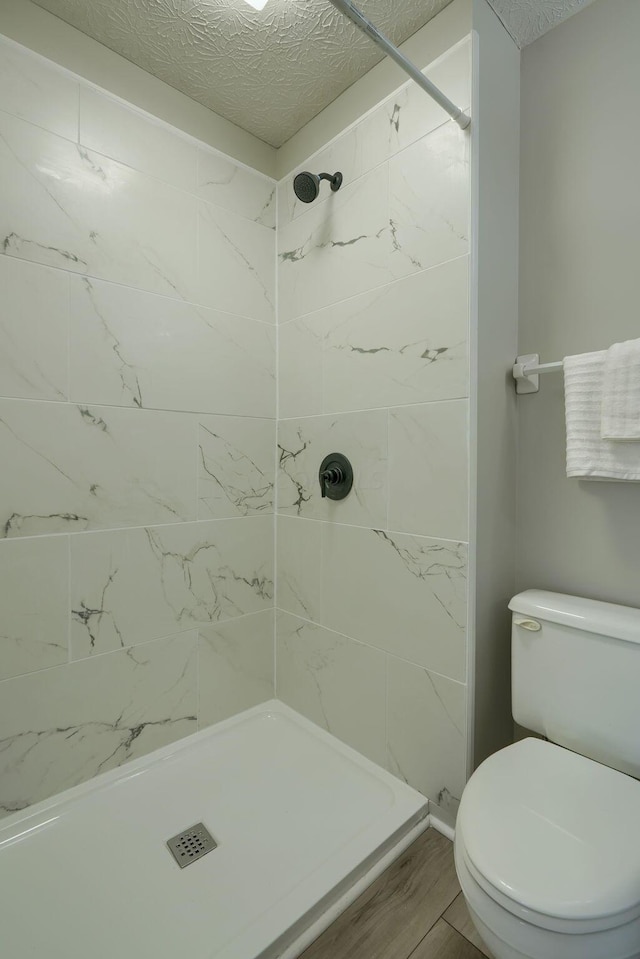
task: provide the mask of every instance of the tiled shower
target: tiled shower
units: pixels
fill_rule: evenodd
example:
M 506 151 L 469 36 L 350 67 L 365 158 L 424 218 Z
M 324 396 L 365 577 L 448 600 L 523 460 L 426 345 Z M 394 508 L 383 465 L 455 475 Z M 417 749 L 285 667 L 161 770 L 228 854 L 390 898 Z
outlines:
M 2 811 L 17 810 L 273 695 L 274 465 L 276 394 L 275 367 L 275 190 L 272 182 L 146 118 L 7 41 L 0 57 L 0 230 L 3 239 L 0 401 L 2 540 L 0 547 L 2 625 L 0 702 Z
M 278 184 L 139 112 L 6 40 L 0 65 L 0 277 L 5 296 L 0 315 L 0 398 L 1 500 L 0 584 L 3 619 L 0 653 L 0 808 L 7 814 L 275 695 L 426 794 L 450 822 L 467 775 L 469 466 L 470 176 L 469 139 L 415 88 L 405 85 L 302 166 L 344 172 L 344 187 L 307 208 L 295 201 L 289 175 Z M 317 472 L 324 454 L 348 454 L 356 473 L 354 492 L 340 504 L 321 500 Z M 466 39 L 436 65 L 432 77 L 469 108 L 471 44 Z
M 451 820 L 466 777 L 466 733 L 469 356 L 469 138 L 428 102 L 420 89 L 409 84 L 360 121 L 304 166 L 346 174 L 346 187 L 305 209 L 293 195 L 290 176 L 278 185 L 279 373 L 276 671 L 278 696 L 423 792 Z M 340 503 L 321 498 L 316 472 L 325 453 L 346 452 L 358 477 L 352 494 Z M 471 42 L 462 41 L 433 72 L 461 104 L 469 105 Z

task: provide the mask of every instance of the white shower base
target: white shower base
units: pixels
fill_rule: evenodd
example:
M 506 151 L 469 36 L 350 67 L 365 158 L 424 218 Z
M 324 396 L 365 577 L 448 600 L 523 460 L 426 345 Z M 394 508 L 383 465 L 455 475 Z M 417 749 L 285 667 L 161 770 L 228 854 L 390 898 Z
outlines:
M 426 822 L 426 799 L 277 701 L 272 701 L 41 803 L 0 822 L 0 950 L 7 959 L 239 959 L 269 958 L 294 954 L 305 944 L 305 931 L 315 926 L 356 883 Z M 165 845 L 166 840 L 202 820 L 218 843 L 218 848 L 181 870 Z

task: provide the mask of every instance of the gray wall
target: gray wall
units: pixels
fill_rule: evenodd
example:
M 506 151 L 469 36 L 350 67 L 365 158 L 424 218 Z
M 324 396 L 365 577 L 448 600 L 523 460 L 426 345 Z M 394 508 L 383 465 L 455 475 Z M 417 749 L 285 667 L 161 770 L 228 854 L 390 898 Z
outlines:
M 524 50 L 522 68 L 520 324 L 519 353 L 539 352 L 543 361 L 558 360 L 569 354 L 604 349 L 614 342 L 640 336 L 640 308 L 638 302 L 640 187 L 638 177 L 640 130 L 636 121 L 640 74 L 640 4 L 635 0 L 600 0 Z M 587 482 L 566 479 L 562 376 L 550 375 L 542 380 L 540 393 L 519 398 L 518 531 L 518 588 L 540 587 L 640 606 L 640 485 Z
M 512 732 L 510 685 L 510 616 L 507 605 L 515 587 L 514 576 L 515 556 L 517 407 L 513 384 L 505 373 L 517 348 L 518 266 L 519 82 L 520 52 L 485 0 L 475 0 L 473 11 L 474 36 L 473 208 L 475 215 L 472 296 L 472 397 L 476 397 L 472 415 L 472 501 L 471 568 L 472 650 L 474 666 L 473 743 L 472 762 L 474 766 L 510 741 Z

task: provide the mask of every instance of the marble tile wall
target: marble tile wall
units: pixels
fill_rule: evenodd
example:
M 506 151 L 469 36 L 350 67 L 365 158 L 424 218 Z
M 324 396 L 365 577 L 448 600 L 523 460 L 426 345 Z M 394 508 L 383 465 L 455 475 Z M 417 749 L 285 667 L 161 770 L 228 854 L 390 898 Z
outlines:
M 272 696 L 274 651 L 275 325 L 275 184 L 113 99 L 10 42 L 0 39 L 0 460 L 0 814 L 15 810 Z
M 418 88 L 409 84 L 303 165 L 302 169 L 343 171 L 344 185 L 336 195 L 327 190 L 308 208 L 294 199 L 291 176 L 278 185 L 279 368 L 276 691 L 279 697 L 427 795 L 445 820 L 453 821 L 466 776 L 469 368 L 469 140 Z M 454 100 L 468 106 L 470 99 L 470 44 L 465 41 L 435 65 L 431 75 Z M 346 453 L 354 465 L 355 485 L 348 499 L 337 503 L 320 497 L 317 473 L 322 457 L 333 451 Z

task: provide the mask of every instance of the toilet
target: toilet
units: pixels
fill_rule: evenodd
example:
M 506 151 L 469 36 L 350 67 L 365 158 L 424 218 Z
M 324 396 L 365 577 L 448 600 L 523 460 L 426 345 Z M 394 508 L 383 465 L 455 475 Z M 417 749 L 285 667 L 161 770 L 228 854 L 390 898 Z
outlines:
M 474 925 L 495 959 L 638 959 L 640 955 L 640 625 L 640 610 L 545 591 L 527 590 L 511 600 L 513 717 L 520 725 L 547 738 L 527 738 L 495 753 L 477 768 L 463 792 L 456 827 L 454 851 L 457 874 Z

